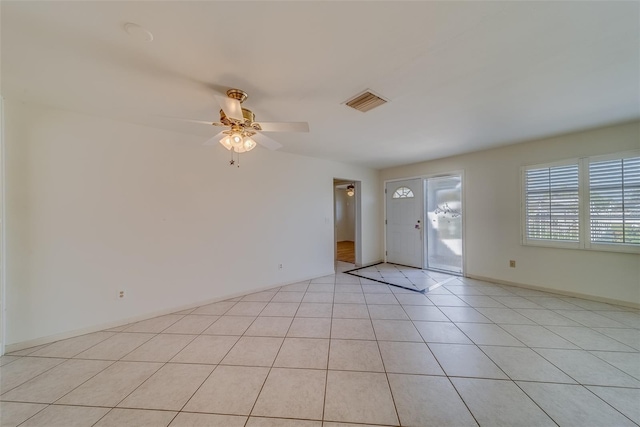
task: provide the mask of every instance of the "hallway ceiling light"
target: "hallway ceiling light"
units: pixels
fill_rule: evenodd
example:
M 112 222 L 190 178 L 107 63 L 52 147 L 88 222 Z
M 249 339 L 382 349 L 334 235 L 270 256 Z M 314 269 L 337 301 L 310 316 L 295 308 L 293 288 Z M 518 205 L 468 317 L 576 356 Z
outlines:
M 355 187 L 353 184 L 349 184 L 347 187 L 346 191 L 348 196 L 350 197 L 354 196 L 355 192 Z

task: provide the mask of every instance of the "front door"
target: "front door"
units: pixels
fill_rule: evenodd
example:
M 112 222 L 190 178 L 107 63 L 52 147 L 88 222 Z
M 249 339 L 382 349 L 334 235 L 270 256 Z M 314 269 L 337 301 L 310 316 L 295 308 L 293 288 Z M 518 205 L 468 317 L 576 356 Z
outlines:
M 390 182 L 386 184 L 386 238 L 387 262 L 419 268 L 423 268 L 423 255 L 422 232 L 424 216 L 424 202 L 423 179 L 413 179 L 407 180 Z

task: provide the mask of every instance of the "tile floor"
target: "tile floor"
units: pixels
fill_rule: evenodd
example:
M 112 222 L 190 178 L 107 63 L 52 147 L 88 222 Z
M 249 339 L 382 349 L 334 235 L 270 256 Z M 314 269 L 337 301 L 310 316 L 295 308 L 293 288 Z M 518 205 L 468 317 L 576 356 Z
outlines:
M 407 267 L 386 263 L 379 264 L 357 269 L 348 269 L 350 275 L 354 275 L 363 279 L 368 279 L 393 285 L 407 288 L 412 290 L 423 291 L 437 288 L 440 284 L 449 280 L 455 279 L 456 276 L 440 272 L 423 270 L 415 268 Z
M 132 324 L 6 355 L 0 359 L 0 425 L 21 427 L 144 426 L 304 427 L 387 426 L 545 425 L 580 426 L 623 426 L 640 424 L 640 311 L 628 308 L 457 277 L 425 295 L 339 273 Z

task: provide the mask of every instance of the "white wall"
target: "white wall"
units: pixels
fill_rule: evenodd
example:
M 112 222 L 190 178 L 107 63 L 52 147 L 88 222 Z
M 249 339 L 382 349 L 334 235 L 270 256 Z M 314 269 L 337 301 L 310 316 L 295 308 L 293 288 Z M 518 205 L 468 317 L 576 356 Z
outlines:
M 362 181 L 363 263 L 381 260 L 379 172 L 374 170 L 259 148 L 242 157 L 241 168 L 227 166 L 229 153 L 220 146 L 203 147 L 202 138 L 41 107 L 5 101 L 7 227 L 7 344 L 14 344 L 113 322 L 241 292 L 332 273 L 334 266 L 333 199 L 333 177 L 348 176 Z M 127 298 L 118 301 L 116 292 L 124 288 Z
M 335 191 L 336 215 L 335 223 L 336 229 L 336 238 L 338 242 L 345 241 L 355 241 L 355 197 L 348 197 L 344 188 L 336 188 Z
M 520 215 L 520 166 L 528 164 L 535 164 L 577 157 L 591 156 L 624 151 L 640 148 L 640 122 L 604 128 L 437 160 L 382 170 L 381 181 L 392 179 L 464 170 L 466 262 L 466 274 L 533 286 L 543 287 L 640 304 L 640 255 L 619 253 L 534 247 L 520 245 L 521 224 Z M 517 260 L 517 269 L 509 268 L 509 259 Z

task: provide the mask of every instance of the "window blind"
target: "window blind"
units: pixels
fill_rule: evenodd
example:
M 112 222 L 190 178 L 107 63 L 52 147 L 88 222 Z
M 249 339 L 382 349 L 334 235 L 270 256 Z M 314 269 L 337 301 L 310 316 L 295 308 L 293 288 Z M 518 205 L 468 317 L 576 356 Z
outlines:
M 590 223 L 591 243 L 620 244 L 633 244 L 640 245 L 640 157 L 592 162 L 589 165 Z
M 580 235 L 579 228 L 580 207 L 579 200 L 579 167 L 577 163 L 569 165 L 529 169 L 525 173 L 525 211 L 526 239 L 535 240 L 549 240 L 569 242 L 579 242 Z

